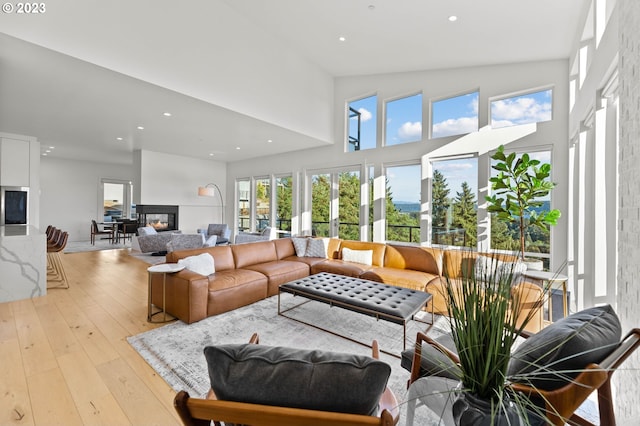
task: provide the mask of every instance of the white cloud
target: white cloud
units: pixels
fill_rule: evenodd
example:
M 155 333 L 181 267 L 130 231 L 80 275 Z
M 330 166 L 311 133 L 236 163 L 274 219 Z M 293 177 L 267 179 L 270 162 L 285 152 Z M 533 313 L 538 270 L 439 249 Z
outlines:
M 364 108 L 361 108 L 357 111 L 361 114 L 360 119 L 361 117 L 361 122 L 365 122 L 370 120 L 372 117 L 372 113 L 368 110 Z
M 405 122 L 398 130 L 398 138 L 403 141 L 412 140 L 417 140 L 421 139 L 422 135 L 422 122 Z
M 432 131 L 432 137 L 437 138 L 447 136 L 464 134 L 474 132 L 478 130 L 478 121 L 477 117 L 462 117 L 455 119 L 450 119 L 434 124 Z
M 552 110 L 552 106 L 550 102 L 539 102 L 532 97 L 518 97 L 520 98 L 505 99 L 492 102 L 491 107 L 492 127 L 496 128 L 499 127 L 545 121 L 551 120 Z

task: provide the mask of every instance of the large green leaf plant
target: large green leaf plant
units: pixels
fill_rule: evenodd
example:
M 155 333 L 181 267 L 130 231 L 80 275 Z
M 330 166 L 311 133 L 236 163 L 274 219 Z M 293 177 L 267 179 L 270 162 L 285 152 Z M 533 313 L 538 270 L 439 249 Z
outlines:
M 532 158 L 526 152 L 519 157 L 515 153 L 505 154 L 504 146 L 500 146 L 491 158 L 497 162 L 491 166 L 499 173 L 489 179 L 492 186 L 492 195 L 486 197 L 489 212 L 496 214 L 498 219 L 507 223 L 515 223 L 519 230 L 520 247 L 519 254 L 524 261 L 526 231 L 529 226 L 535 226 L 546 231 L 547 225 L 556 225 L 562 213 L 557 209 L 541 210 L 544 201 L 556 184 L 550 181 L 551 165 Z

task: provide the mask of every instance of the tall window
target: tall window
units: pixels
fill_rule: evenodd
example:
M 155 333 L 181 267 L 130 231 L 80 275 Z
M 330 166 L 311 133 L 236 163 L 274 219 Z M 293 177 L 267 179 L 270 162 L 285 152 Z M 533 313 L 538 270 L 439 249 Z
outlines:
M 548 121 L 552 119 L 552 89 L 506 98 L 491 101 L 491 127 L 498 128 L 540 122 Z
M 422 138 L 422 93 L 411 96 L 391 101 L 386 103 L 386 124 L 385 145 L 395 145 L 405 143 L 420 141 Z
M 433 171 L 432 188 L 432 243 L 445 245 L 471 247 L 477 247 L 477 177 L 478 173 L 477 158 L 465 158 L 432 162 Z
M 255 180 L 256 214 L 256 230 L 261 230 L 270 225 L 270 213 L 271 185 L 269 176 L 262 178 L 258 178 Z
M 339 194 L 338 233 L 338 237 L 342 239 L 355 240 L 360 240 L 360 172 L 343 172 L 338 174 Z
M 478 102 L 479 92 L 476 92 L 432 102 L 432 138 L 436 138 L 455 135 L 459 135 L 474 132 L 478 130 Z
M 331 180 L 329 174 L 315 174 L 311 176 L 312 208 L 312 235 L 320 237 L 327 237 L 331 236 L 330 227 L 331 189 Z
M 350 152 L 367 149 L 372 149 L 376 147 L 377 109 L 377 96 L 372 96 L 347 103 L 347 110 L 348 133 L 347 138 L 347 152 Z
M 291 232 L 292 204 L 292 176 L 281 176 L 276 178 L 276 186 L 277 190 L 276 201 L 276 225 L 278 230 Z
M 244 231 L 250 229 L 250 221 L 251 207 L 250 203 L 251 199 L 250 183 L 250 179 L 243 179 L 237 181 L 238 219 L 238 231 Z
M 516 224 L 510 224 L 499 220 L 492 213 L 491 218 L 491 247 L 495 249 L 515 251 L 520 251 L 519 237 L 519 231 Z M 548 256 L 540 256 L 548 258 L 550 251 L 550 227 L 547 225 L 544 230 L 534 226 L 530 226 L 526 228 L 525 245 L 525 251 L 528 256 L 536 257 L 535 254 L 542 254 Z M 528 152 L 530 158 L 539 160 L 542 163 L 547 163 L 551 164 L 551 155 L 550 151 L 540 151 L 538 152 Z M 550 210 L 551 199 L 548 197 L 542 200 L 544 204 L 540 209 L 543 210 Z M 491 176 L 495 176 L 498 172 L 492 168 Z M 496 163 L 492 159 L 492 165 Z
M 386 239 L 391 241 L 412 242 L 416 243 L 420 241 L 420 226 L 419 221 L 421 197 L 420 184 L 421 186 L 421 171 L 419 165 L 404 165 L 402 166 L 394 166 L 386 168 L 387 185 L 386 186 Z

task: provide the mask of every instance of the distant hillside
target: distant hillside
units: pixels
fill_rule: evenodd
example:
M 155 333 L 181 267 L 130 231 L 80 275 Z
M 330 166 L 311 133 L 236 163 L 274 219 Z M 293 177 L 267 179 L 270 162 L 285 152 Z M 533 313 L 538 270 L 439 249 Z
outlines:
M 419 212 L 420 210 L 420 203 L 398 201 L 400 202 L 395 202 L 394 205 L 398 211 L 403 212 Z

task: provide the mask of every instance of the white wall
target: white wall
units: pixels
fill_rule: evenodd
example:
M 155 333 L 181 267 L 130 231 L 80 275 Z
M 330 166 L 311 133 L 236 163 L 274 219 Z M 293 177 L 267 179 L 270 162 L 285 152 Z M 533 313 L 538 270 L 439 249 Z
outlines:
M 638 148 L 640 139 L 640 81 L 638 77 L 640 62 L 640 4 L 637 0 L 618 0 L 619 28 L 618 38 L 620 53 L 619 69 L 620 73 L 620 142 L 619 146 L 620 160 L 620 198 L 619 239 L 618 254 L 619 258 L 618 273 L 618 310 L 625 332 L 631 328 L 640 326 L 640 312 L 637 307 L 640 296 L 640 248 L 640 175 L 638 171 L 640 156 Z M 616 388 L 614 398 L 618 424 L 637 424 L 640 417 L 640 355 L 637 350 L 634 356 L 625 362 L 624 370 L 612 377 Z
M 226 190 L 226 164 L 221 162 L 208 160 L 202 160 L 144 150 L 135 152 L 134 159 L 136 174 L 134 181 L 134 202 L 138 204 L 179 205 L 179 229 L 186 233 L 195 233 L 198 228 L 204 228 L 210 223 L 221 223 L 222 217 L 222 210 L 219 198 L 201 197 L 197 195 L 198 187 L 211 183 L 217 184 L 221 191 L 224 201 Z M 231 217 L 225 214 L 225 219 Z
M 90 220 L 95 219 L 102 220 L 103 216 L 102 211 L 97 211 L 97 206 L 101 205 L 100 195 L 101 179 L 106 178 L 130 181 L 133 177 L 133 170 L 131 166 L 57 159 L 53 157 L 42 157 L 40 164 L 40 183 L 41 187 L 40 206 L 40 223 L 43 230 L 50 224 L 69 233 L 69 241 L 90 241 Z
M 352 166 L 359 171 L 364 165 L 375 166 L 396 162 L 414 161 L 419 164 L 422 157 L 456 140 L 456 137 L 449 137 L 350 153 L 345 153 L 345 102 L 376 94 L 378 98 L 378 112 L 383 110 L 382 100 L 423 92 L 423 135 L 427 135 L 428 112 L 430 99 L 452 96 L 480 89 L 479 111 L 480 127 L 486 126 L 489 98 L 514 92 L 552 86 L 553 90 L 553 121 L 538 124 L 534 133 L 514 142 L 513 147 L 546 147 L 552 149 L 552 179 L 559 184 L 553 194 L 553 206 L 566 213 L 568 193 L 567 155 L 568 137 L 568 60 L 550 61 L 440 70 L 338 78 L 335 83 L 334 104 L 334 134 L 335 144 L 331 146 L 229 164 L 227 178 L 231 187 L 236 179 L 263 175 L 288 173 L 301 174 L 310 169 Z M 566 259 L 567 247 L 567 230 L 566 219 L 561 219 L 558 225 L 553 228 L 553 250 L 552 268 L 563 264 Z M 469 146 L 467 152 L 471 153 L 478 151 L 477 147 Z M 379 126 L 378 139 L 383 135 Z M 230 192 L 229 202 L 234 199 Z

